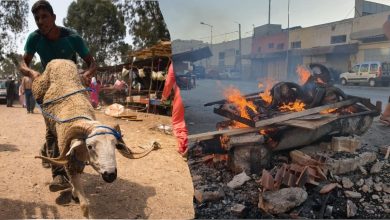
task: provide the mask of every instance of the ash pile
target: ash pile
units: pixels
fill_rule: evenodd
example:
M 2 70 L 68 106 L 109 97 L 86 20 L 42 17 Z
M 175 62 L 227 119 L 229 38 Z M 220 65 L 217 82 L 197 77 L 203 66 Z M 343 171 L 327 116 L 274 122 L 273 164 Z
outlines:
M 300 84 L 289 82 L 278 82 L 258 93 L 242 95 L 238 89 L 228 88 L 225 93 L 227 99 L 205 104 L 205 106 L 214 106 L 214 113 L 224 116 L 228 120 L 217 123 L 217 130 L 189 136 L 191 143 L 188 162 L 194 183 L 194 205 L 196 218 L 390 218 L 390 178 L 388 161 L 390 146 L 383 146 L 376 148 L 369 147 L 360 137 L 371 127 L 374 117 L 378 116 L 381 110 L 381 103 L 372 104 L 369 99 L 348 95 L 338 88 L 331 85 L 325 74 L 314 74 L 309 70 L 299 66 L 298 72 L 302 79 Z

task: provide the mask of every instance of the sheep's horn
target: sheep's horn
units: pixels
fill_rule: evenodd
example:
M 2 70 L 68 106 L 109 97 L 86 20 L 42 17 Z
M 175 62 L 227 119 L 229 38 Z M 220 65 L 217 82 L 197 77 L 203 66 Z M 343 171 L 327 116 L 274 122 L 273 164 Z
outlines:
M 39 158 L 53 164 L 62 166 L 67 164 L 69 161 L 69 156 L 66 155 L 70 148 L 71 143 L 73 139 L 81 138 L 85 138 L 91 133 L 94 126 L 93 123 L 85 122 L 81 122 L 83 123 L 79 123 L 75 124 L 66 132 L 64 141 L 58 146 L 61 152 L 59 157 L 55 158 L 51 158 L 42 156 L 37 156 L 34 158 Z
M 35 156 L 35 158 L 38 158 L 50 163 L 58 166 L 63 166 L 67 164 L 68 163 L 68 159 L 66 159 L 52 158 L 41 156 Z

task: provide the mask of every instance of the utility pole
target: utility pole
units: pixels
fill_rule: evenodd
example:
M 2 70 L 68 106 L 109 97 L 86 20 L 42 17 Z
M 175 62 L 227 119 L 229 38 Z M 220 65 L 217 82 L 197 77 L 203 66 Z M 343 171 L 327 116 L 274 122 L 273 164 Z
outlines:
M 269 5 L 268 18 L 268 24 L 270 24 L 271 10 L 271 0 L 269 0 Z
M 239 24 L 239 72 L 241 76 L 242 74 L 242 47 L 241 32 L 241 25 L 239 22 L 238 26 Z
M 209 27 L 210 27 L 211 32 L 210 35 L 210 49 L 212 52 L 212 43 L 213 45 L 212 40 L 213 30 L 213 26 L 209 24 L 202 22 L 200 22 L 201 25 L 205 25 Z M 207 64 L 211 66 L 211 60 L 210 59 L 212 58 L 208 58 L 208 59 L 210 62 L 210 64 Z
M 288 14 L 287 31 L 287 45 L 286 62 L 286 74 L 288 79 L 289 75 L 289 49 L 290 45 L 289 40 L 289 30 L 290 32 L 289 28 L 290 14 L 290 0 L 288 0 Z

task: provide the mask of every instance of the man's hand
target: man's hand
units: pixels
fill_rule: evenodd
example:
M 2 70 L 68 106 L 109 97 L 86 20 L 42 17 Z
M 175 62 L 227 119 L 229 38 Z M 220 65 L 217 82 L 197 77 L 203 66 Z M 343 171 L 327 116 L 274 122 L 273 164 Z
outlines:
M 92 76 L 89 75 L 87 70 L 80 70 L 79 68 L 79 75 L 82 83 L 85 87 L 89 87 L 91 80 Z
M 40 74 L 39 72 L 34 70 L 30 68 L 29 69 L 29 65 L 33 57 L 34 56 L 26 54 L 22 57 L 24 58 L 21 60 L 19 69 L 21 73 L 25 76 L 32 78 L 32 80 L 36 79 Z

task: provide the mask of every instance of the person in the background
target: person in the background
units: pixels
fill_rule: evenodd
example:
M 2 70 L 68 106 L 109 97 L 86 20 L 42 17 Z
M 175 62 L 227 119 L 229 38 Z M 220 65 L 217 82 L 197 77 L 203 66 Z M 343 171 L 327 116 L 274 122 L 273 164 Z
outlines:
M 379 121 L 384 124 L 388 126 L 390 126 L 390 98 L 389 96 L 389 100 L 386 107 L 385 108 L 384 112 L 381 115 Z M 383 28 L 385 34 L 388 40 L 390 40 L 390 14 L 388 17 L 388 20 L 384 23 Z
M 92 78 L 91 82 L 90 87 L 92 90 L 90 94 L 91 103 L 94 108 L 97 108 L 99 105 L 99 99 L 100 85 L 96 79 L 96 77 L 92 77 Z
M 29 77 L 25 76 L 22 78 L 22 82 L 21 85 L 23 89 L 25 96 L 26 103 L 27 113 L 33 113 L 35 105 L 35 100 L 32 93 L 32 79 Z
M 22 83 L 22 79 L 20 79 L 20 84 L 18 89 L 19 101 L 23 108 L 27 107 L 26 106 L 24 91 Z
M 172 64 L 170 64 L 164 87 L 161 101 L 164 102 L 167 100 L 172 90 L 174 93 L 174 97 L 172 105 L 172 120 L 173 132 L 178 141 L 178 152 L 184 157 L 186 157 L 188 152 L 188 132 L 184 118 L 184 107 L 180 93 L 180 90 L 176 83 L 175 75 Z
M 15 90 L 15 84 L 13 78 L 12 80 L 12 76 L 9 76 L 6 82 L 6 92 L 7 96 L 6 94 L 7 107 L 13 107 L 13 102 Z

